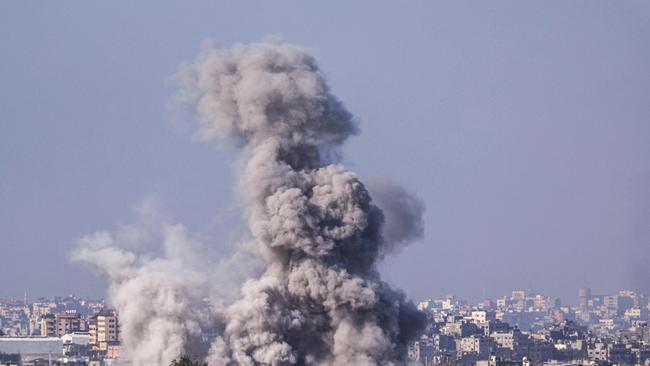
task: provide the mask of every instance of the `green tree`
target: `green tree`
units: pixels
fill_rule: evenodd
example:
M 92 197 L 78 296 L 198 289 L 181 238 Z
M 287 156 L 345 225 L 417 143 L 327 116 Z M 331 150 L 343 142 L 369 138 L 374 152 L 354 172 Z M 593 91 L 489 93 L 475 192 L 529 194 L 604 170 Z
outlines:
M 193 360 L 186 356 L 184 356 L 180 358 L 180 359 L 172 361 L 171 365 L 169 366 L 207 366 L 207 363 L 202 361 L 197 360 Z

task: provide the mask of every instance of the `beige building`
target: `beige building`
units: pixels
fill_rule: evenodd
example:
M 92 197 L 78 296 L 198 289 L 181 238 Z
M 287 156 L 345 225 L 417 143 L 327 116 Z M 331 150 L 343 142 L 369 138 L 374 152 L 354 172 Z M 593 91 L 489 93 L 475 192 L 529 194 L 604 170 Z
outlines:
M 121 346 L 119 342 L 117 341 L 110 341 L 112 342 L 107 342 L 106 357 L 112 359 L 117 358 L 120 356 L 121 350 Z
M 479 323 L 480 322 L 492 321 L 496 320 L 496 313 L 493 311 L 472 311 L 471 315 L 471 319 L 475 322 Z
M 90 343 L 95 350 L 108 351 L 109 345 L 114 344 L 119 341 L 119 325 L 116 312 L 113 310 L 104 309 L 92 319 L 89 325 Z
M 40 323 L 40 335 L 44 337 L 56 337 L 56 320 L 54 316 L 55 315 L 47 314 L 41 318 Z

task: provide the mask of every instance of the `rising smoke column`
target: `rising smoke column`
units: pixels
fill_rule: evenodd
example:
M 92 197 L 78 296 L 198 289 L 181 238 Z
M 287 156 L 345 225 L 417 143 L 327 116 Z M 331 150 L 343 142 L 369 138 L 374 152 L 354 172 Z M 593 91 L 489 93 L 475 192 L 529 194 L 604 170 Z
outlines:
M 172 224 L 149 219 L 157 214 L 146 202 L 144 213 L 140 211 L 142 221 L 154 221 L 146 223 L 140 222 L 136 225 L 123 226 L 113 232 L 101 231 L 81 238 L 71 256 L 71 260 L 86 265 L 109 279 L 109 302 L 118 311 L 123 354 L 134 366 L 149 366 L 168 365 L 181 354 L 204 354 L 202 338 L 213 322 L 204 299 L 209 267 L 202 259 L 200 244 L 189 236 L 185 227 L 180 224 Z M 158 256 L 151 253 L 139 254 L 123 247 L 140 245 L 149 240 L 161 241 L 164 252 Z
M 231 49 L 205 48 L 194 63 L 183 66 L 177 76 L 183 86 L 182 97 L 194 102 L 201 125 L 195 137 L 203 142 L 236 141 L 242 143 L 246 152 L 240 180 L 240 188 L 247 203 L 247 217 L 255 242 L 254 251 L 264 260 L 265 270 L 259 278 L 247 281 L 242 289 L 242 297 L 226 310 L 223 334 L 214 342 L 208 361 L 213 365 L 396 365 L 403 362 L 404 346 L 423 326 L 423 317 L 401 293 L 392 289 L 380 279 L 375 264 L 388 244 L 382 237 L 383 215 L 356 174 L 335 163 L 338 147 L 358 130 L 354 118 L 331 92 L 313 57 L 303 48 L 274 41 L 266 41 L 261 43 L 235 46 Z M 419 234 L 399 233 L 399 238 L 411 239 Z

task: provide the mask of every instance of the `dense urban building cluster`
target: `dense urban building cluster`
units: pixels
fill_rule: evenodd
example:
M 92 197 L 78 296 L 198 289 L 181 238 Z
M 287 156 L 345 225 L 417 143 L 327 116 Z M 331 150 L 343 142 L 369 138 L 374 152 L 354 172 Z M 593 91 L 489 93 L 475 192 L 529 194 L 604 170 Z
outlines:
M 48 299 L 42 298 L 30 303 L 26 294 L 23 300 L 0 300 L 0 365 L 79 365 L 100 366 L 109 365 L 120 355 L 119 324 L 117 313 L 106 307 L 103 300 L 92 300 L 79 298 L 73 295 Z
M 429 321 L 425 332 L 419 339 L 409 344 L 408 355 L 411 361 L 421 365 L 473 365 L 478 366 L 581 365 L 650 365 L 650 329 L 648 325 L 649 304 L 646 295 L 632 291 L 622 291 L 612 295 L 594 295 L 588 288 L 578 290 L 579 302 L 574 306 L 564 306 L 559 299 L 541 295 L 528 290 L 514 291 L 509 295 L 494 300 L 486 299 L 474 306 L 451 295 L 441 299 L 421 301 L 418 305 L 419 309 L 427 313 Z
M 427 327 L 421 337 L 408 345 L 409 362 L 422 365 L 497 366 L 635 365 L 650 366 L 650 329 L 648 325 L 650 305 L 645 295 L 634 291 L 622 291 L 612 295 L 595 295 L 588 289 L 579 289 L 577 306 L 563 305 L 559 299 L 521 290 L 495 300 L 486 299 L 474 306 L 451 295 L 441 299 L 421 301 L 417 306 L 428 315 Z M 23 300 L 0 300 L 0 365 L 77 365 L 104 366 L 113 364 L 121 353 L 118 315 L 100 300 L 83 299 L 71 295 L 63 298 L 42 299 L 29 303 L 26 295 Z

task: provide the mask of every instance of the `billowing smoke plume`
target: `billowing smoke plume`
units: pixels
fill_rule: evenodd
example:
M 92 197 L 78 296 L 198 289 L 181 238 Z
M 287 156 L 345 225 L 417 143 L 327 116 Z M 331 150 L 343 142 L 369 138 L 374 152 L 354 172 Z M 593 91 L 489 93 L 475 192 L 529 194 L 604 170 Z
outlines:
M 121 227 L 115 233 L 99 232 L 82 238 L 72 256 L 73 261 L 84 263 L 109 278 L 109 299 L 118 311 L 125 354 L 135 365 L 167 365 L 180 354 L 201 353 L 201 339 L 212 318 L 203 299 L 207 281 L 206 263 L 201 260 L 199 243 L 189 238 L 185 228 L 179 224 L 172 225 L 161 221 Z M 162 256 L 140 255 L 121 247 L 140 245 L 154 238 L 163 241 L 163 252 Z M 141 221 L 148 221 L 154 211 L 141 214 Z
M 391 180 L 387 179 L 374 179 L 370 181 L 369 190 L 375 202 L 381 209 L 384 215 L 385 219 L 383 230 L 384 245 L 383 246 L 384 252 L 389 253 L 413 241 L 420 239 L 424 236 L 424 228 L 423 215 L 425 208 L 421 199 L 412 194 Z
M 243 298 L 228 308 L 225 332 L 213 351 L 212 360 L 227 364 L 385 365 L 399 361 L 404 342 L 417 330 L 420 316 L 403 297 L 380 280 L 375 264 L 384 243 L 381 230 L 384 217 L 357 176 L 340 165 L 327 163 L 335 149 L 358 129 L 351 115 L 330 91 L 312 56 L 303 49 L 290 45 L 268 42 L 248 46 L 239 45 L 230 50 L 208 49 L 182 71 L 186 85 L 196 97 L 196 105 L 201 124 L 197 137 L 205 142 L 225 138 L 242 139 L 249 158 L 243 172 L 241 188 L 248 202 L 250 228 L 258 244 L 257 251 L 266 261 L 266 269 L 260 278 L 247 282 L 243 289 Z M 399 239 L 409 239 L 411 234 L 399 233 Z
M 392 184 L 377 189 L 388 211 L 386 215 L 374 204 L 368 191 L 356 175 L 335 162 L 340 145 L 359 130 L 352 116 L 331 92 L 313 57 L 303 48 L 273 41 L 235 46 L 231 49 L 205 48 L 194 63 L 183 66 L 178 74 L 184 100 L 193 102 L 201 125 L 195 137 L 203 142 L 236 141 L 243 146 L 245 155 L 239 184 L 244 200 L 253 243 L 251 250 L 263 261 L 263 273 L 243 283 L 239 298 L 226 307 L 212 306 L 212 317 L 205 317 L 201 309 L 201 296 L 209 296 L 218 280 L 200 264 L 176 263 L 176 255 L 137 263 L 133 255 L 116 248 L 110 237 L 86 239 L 78 258 L 101 267 L 111 280 L 111 297 L 122 317 L 124 340 L 136 365 L 163 364 L 172 357 L 186 352 L 200 334 L 208 329 L 215 334 L 206 360 L 212 365 L 397 365 L 404 363 L 406 342 L 421 330 L 424 318 L 404 296 L 381 280 L 376 268 L 377 261 L 392 248 L 422 236 L 422 203 Z M 183 237 L 182 243 L 190 241 L 179 226 L 171 226 L 169 235 Z M 110 265 L 104 263 L 104 258 L 112 259 Z

